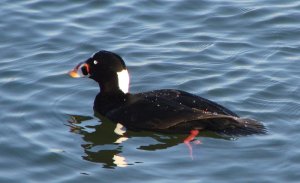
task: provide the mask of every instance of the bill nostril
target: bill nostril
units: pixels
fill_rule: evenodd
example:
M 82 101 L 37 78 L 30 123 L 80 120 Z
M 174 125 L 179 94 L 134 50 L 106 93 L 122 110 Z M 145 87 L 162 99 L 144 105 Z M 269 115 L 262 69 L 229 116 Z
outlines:
M 85 75 L 89 75 L 90 73 L 90 69 L 88 64 L 86 63 L 85 62 L 82 66 L 82 73 Z
M 79 63 L 73 70 L 69 72 L 69 75 L 74 78 L 78 78 L 86 76 L 87 77 L 91 76 L 90 75 L 89 65 L 86 63 Z
M 81 69 L 81 70 L 83 74 L 84 75 L 88 75 L 89 74 L 86 66 L 83 66 Z
M 86 76 L 90 74 L 89 65 L 85 63 L 83 64 L 82 64 L 80 68 L 82 73 L 82 74 Z

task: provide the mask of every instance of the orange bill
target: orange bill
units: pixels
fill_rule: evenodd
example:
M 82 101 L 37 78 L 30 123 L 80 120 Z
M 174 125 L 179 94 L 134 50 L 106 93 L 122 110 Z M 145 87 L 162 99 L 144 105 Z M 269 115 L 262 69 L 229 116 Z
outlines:
M 74 69 L 73 70 L 69 72 L 69 76 L 71 76 L 73 78 L 79 78 L 80 76 L 77 71 L 78 70 Z

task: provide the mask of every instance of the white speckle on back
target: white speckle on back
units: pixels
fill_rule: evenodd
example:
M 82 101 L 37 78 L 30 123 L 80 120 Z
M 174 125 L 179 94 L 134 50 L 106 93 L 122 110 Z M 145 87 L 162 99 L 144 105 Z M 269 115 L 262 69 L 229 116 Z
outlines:
M 118 81 L 119 87 L 124 93 L 128 93 L 129 91 L 129 74 L 127 70 L 128 69 L 125 69 L 119 72 L 117 72 L 118 77 Z

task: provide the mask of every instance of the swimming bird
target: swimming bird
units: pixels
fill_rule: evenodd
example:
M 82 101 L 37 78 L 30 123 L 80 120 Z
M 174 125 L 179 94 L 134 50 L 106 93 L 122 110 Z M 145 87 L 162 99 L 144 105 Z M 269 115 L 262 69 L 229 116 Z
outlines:
M 94 101 L 94 110 L 120 126 L 118 127 L 136 131 L 152 131 L 166 133 L 188 134 L 188 137 L 183 142 L 188 143 L 198 135 L 199 131 L 210 131 L 219 134 L 229 136 L 240 136 L 256 134 L 266 134 L 266 129 L 263 124 L 253 119 L 241 118 L 237 114 L 217 103 L 201 97 L 184 91 L 173 89 L 162 89 L 139 93 L 129 93 L 129 82 L 130 80 L 128 70 L 124 61 L 118 54 L 109 51 L 101 50 L 93 55 L 83 62 L 79 63 L 74 69 L 69 72 L 69 75 L 74 78 L 85 77 L 91 78 L 99 84 L 100 90 Z

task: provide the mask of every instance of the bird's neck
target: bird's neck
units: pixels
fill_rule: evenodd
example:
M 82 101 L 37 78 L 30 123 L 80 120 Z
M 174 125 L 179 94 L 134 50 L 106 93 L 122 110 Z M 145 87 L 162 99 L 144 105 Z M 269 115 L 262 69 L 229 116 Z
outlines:
M 111 110 L 122 105 L 127 101 L 127 96 L 130 94 L 127 94 L 123 93 L 120 89 L 114 90 L 112 90 L 112 91 L 107 88 L 102 89 L 101 87 L 101 90 L 96 97 L 94 101 L 94 109 L 99 113 L 103 115 L 104 115 Z
M 99 84 L 100 92 L 100 93 L 102 96 L 115 95 L 117 94 L 118 95 L 122 93 L 125 94 L 118 86 L 117 82 L 114 82 L 110 81 L 108 82 Z

